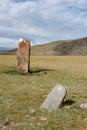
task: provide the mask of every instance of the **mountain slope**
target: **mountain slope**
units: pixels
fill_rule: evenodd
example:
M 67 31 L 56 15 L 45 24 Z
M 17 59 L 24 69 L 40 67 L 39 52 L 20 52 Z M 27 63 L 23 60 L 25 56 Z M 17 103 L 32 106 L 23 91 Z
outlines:
M 40 45 L 32 47 L 31 54 L 34 55 L 87 55 L 87 38 L 81 38 L 83 39 L 71 40 L 65 41 L 67 40 L 61 41 L 57 41 L 49 43 L 50 44 Z
M 65 42 L 60 45 L 58 45 L 55 47 L 54 48 L 55 53 L 58 55 L 87 55 L 87 38 L 82 38 L 82 39 L 70 41 L 71 42 Z
M 87 37 L 84 38 L 75 40 L 69 40 L 57 41 L 46 44 L 40 45 L 36 45 L 31 47 L 31 55 L 87 55 Z M 5 54 L 16 54 L 16 49 L 13 50 L 9 51 Z

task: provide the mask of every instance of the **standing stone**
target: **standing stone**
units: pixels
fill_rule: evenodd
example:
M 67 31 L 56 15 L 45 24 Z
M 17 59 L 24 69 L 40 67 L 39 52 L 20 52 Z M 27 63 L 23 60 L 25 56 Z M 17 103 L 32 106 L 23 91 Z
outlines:
M 49 94 L 43 103 L 40 108 L 43 109 L 51 110 L 55 110 L 60 107 L 66 95 L 66 91 L 67 92 L 64 86 L 60 85 L 56 85 L 54 89 L 53 87 L 53 89 Z
M 23 74 L 29 73 L 28 72 L 30 69 L 30 41 L 23 39 L 19 39 L 18 49 L 17 52 L 17 56 L 18 64 L 17 69 L 18 73 Z

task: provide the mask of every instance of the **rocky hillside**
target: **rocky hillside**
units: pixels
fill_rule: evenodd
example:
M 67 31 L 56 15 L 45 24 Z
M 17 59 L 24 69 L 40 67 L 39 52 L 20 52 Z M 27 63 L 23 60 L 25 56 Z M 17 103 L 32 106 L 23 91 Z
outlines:
M 41 45 L 32 46 L 31 49 L 31 55 L 87 55 L 87 37 L 85 38 L 74 40 L 67 40 L 69 41 L 65 40 L 61 41 L 57 41 Z M 14 50 L 9 51 L 6 53 L 10 54 L 14 54 L 16 53 L 16 49 Z
M 87 55 L 87 38 L 84 38 L 80 39 L 67 41 L 63 40 L 65 41 L 57 41 L 42 45 L 33 46 L 31 50 L 31 54 L 34 55 Z

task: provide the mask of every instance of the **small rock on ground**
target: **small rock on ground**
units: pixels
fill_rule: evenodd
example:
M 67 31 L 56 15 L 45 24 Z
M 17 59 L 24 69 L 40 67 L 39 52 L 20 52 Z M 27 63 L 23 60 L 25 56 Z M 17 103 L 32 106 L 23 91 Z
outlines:
M 32 114 L 36 112 L 36 109 L 34 108 L 29 108 L 29 113 Z
M 82 108 L 87 109 L 87 103 L 83 103 L 85 104 L 82 104 L 78 107 Z

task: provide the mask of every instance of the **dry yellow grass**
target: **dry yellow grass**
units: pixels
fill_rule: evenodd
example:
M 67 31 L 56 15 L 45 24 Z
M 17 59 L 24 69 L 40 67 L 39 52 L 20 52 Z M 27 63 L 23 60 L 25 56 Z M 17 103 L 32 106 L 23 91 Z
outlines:
M 21 75 L 17 74 L 16 69 L 17 63 L 16 56 L 6 55 L 0 55 L 0 129 L 3 130 L 3 129 L 10 130 L 71 130 L 80 130 L 85 129 L 86 126 L 87 128 L 87 110 L 81 109 L 79 108 L 79 104 L 87 102 L 87 56 L 37 56 L 31 56 L 31 69 L 32 73 L 27 75 Z M 66 86 L 68 92 L 67 94 L 66 101 L 61 108 L 56 111 L 50 112 L 43 110 L 39 110 L 39 108 L 42 102 L 43 102 L 47 95 L 57 83 L 60 83 Z M 32 107 L 37 110 L 36 111 L 35 113 L 29 113 L 29 108 L 33 108 Z

